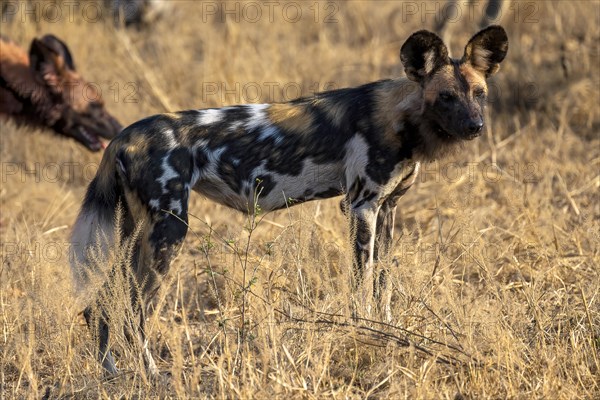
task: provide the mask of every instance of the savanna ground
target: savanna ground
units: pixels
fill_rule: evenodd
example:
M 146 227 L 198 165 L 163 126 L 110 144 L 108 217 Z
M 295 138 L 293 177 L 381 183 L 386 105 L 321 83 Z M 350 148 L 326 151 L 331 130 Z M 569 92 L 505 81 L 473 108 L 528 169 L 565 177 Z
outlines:
M 251 219 L 198 196 L 192 196 L 190 231 L 182 251 L 150 308 L 147 324 L 151 347 L 164 378 L 158 383 L 148 382 L 136 350 L 118 333 L 112 337 L 121 374 L 110 381 L 103 377 L 92 340 L 73 295 L 68 264 L 68 236 L 86 187 L 101 158 L 71 140 L 2 122 L 1 136 L 0 232 L 2 245 L 0 275 L 0 398 L 80 397 L 275 398 L 600 398 L 600 218 L 599 3 L 594 1 L 516 1 L 502 21 L 509 34 L 511 50 L 494 79 L 485 136 L 466 145 L 459 155 L 424 167 L 417 184 L 399 201 L 394 259 L 379 265 L 390 268 L 393 299 L 391 322 L 375 310 L 365 319 L 352 319 L 351 252 L 345 220 L 335 200 L 310 203 Z M 2 25 L 2 33 L 27 46 L 33 37 L 51 32 L 66 40 L 84 77 L 101 86 L 108 108 L 124 125 L 166 109 L 202 108 L 238 103 L 280 101 L 322 90 L 404 75 L 398 57 L 400 46 L 413 30 L 433 27 L 435 15 L 425 12 L 445 3 L 343 1 L 295 3 L 253 3 L 254 10 L 241 3 L 174 1 L 168 13 L 146 30 L 119 30 L 79 11 L 56 18 L 22 15 Z M 453 27 L 451 53 L 459 57 L 481 14 L 481 1 Z

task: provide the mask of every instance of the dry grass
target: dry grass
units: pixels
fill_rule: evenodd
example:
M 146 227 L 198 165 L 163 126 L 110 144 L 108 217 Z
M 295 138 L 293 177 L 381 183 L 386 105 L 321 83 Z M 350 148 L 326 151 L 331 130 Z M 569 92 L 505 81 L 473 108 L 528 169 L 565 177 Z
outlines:
M 70 140 L 2 123 L 0 226 L 2 247 L 0 277 L 0 398 L 80 397 L 277 398 L 600 398 L 600 213 L 599 8 L 596 2 L 521 2 L 516 4 L 505 24 L 510 36 L 510 52 L 493 84 L 499 90 L 490 107 L 490 123 L 485 137 L 468 145 L 462 155 L 425 168 L 418 183 L 400 201 L 395 256 L 399 263 L 390 276 L 394 288 L 393 321 L 387 326 L 376 312 L 367 320 L 350 319 L 350 250 L 344 221 L 335 201 L 315 202 L 265 216 L 255 229 L 245 216 L 193 195 L 191 229 L 183 250 L 151 308 L 148 324 L 151 347 L 165 381 L 151 384 L 130 345 L 120 335 L 114 339 L 122 374 L 112 381 L 103 380 L 90 335 L 72 299 L 66 242 L 85 188 L 100 158 Z M 305 18 L 294 24 L 283 19 L 280 4 L 270 21 L 266 5 L 258 22 L 203 20 L 203 7 L 222 3 L 173 2 L 173 12 L 146 32 L 115 32 L 109 25 L 76 18 L 55 23 L 29 17 L 2 25 L 2 33 L 26 45 L 34 35 L 53 32 L 67 41 L 84 76 L 102 86 L 110 108 L 124 124 L 167 108 L 200 108 L 241 102 L 282 100 L 302 89 L 303 95 L 329 84 L 340 87 L 403 74 L 398 59 L 399 46 L 412 30 L 433 27 L 432 16 L 407 16 L 401 2 L 322 2 L 316 23 L 311 3 L 300 4 Z M 476 27 L 464 23 L 452 39 L 455 56 Z M 126 102 L 127 82 L 135 82 L 134 102 Z M 323 18 L 334 9 L 337 22 L 325 23 Z M 109 87 L 120 87 L 114 104 Z M 258 100 L 251 88 L 262 88 Z

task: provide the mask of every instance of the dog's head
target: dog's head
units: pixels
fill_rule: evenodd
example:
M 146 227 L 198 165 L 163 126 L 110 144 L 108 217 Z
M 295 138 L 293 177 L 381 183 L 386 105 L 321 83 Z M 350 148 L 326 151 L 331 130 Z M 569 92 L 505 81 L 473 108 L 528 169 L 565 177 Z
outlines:
M 38 84 L 43 86 L 48 94 L 51 102 L 49 106 L 58 111 L 60 116 L 52 128 L 57 132 L 76 139 L 92 151 L 97 151 L 104 147 L 99 137 L 111 139 L 119 133 L 122 127 L 115 118 L 110 115 L 104 105 L 101 94 L 97 91 L 98 86 L 90 84 L 83 79 L 77 72 L 69 49 L 62 41 L 52 35 L 47 35 L 39 39 L 34 39 L 31 44 L 29 55 L 30 61 L 30 67 Z
M 460 60 L 450 59 L 445 43 L 435 34 L 425 30 L 417 32 L 410 36 L 401 48 L 400 56 L 408 78 L 420 84 L 423 91 L 423 103 L 422 116 L 433 132 L 443 141 L 469 140 L 481 135 L 484 125 L 484 110 L 488 89 L 485 79 L 497 72 L 508 51 L 508 40 L 505 30 L 499 26 L 490 26 L 477 33 L 466 45 L 463 56 Z

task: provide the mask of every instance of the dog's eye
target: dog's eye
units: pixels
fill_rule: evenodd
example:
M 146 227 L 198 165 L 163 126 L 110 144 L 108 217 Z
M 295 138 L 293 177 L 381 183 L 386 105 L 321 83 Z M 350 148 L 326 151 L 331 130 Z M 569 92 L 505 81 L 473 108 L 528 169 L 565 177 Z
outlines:
M 453 100 L 454 96 L 455 95 L 450 92 L 442 92 L 439 94 L 439 98 L 443 101 L 447 102 Z
M 485 97 L 485 92 L 482 88 L 478 88 L 474 90 L 474 97 L 475 97 L 480 99 Z

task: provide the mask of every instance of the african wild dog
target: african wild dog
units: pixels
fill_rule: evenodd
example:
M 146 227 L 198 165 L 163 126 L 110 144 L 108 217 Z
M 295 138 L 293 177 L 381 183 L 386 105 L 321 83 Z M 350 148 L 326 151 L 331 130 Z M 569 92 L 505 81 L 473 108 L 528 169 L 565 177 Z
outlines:
M 77 72 L 69 49 L 62 41 L 52 35 L 46 35 L 40 39 L 33 39 L 29 53 L 13 42 L 4 37 L 0 37 L 0 116 L 13 118 L 17 123 L 50 128 L 58 133 L 74 138 L 93 151 L 100 150 L 104 145 L 98 136 L 111 140 L 121 129 L 121 125 L 106 110 L 95 85 L 89 85 Z
M 400 57 L 408 78 L 377 81 L 359 87 L 336 90 L 279 104 L 242 105 L 216 109 L 194 110 L 153 116 L 130 125 L 108 146 L 96 177 L 90 184 L 72 234 L 72 270 L 80 289 L 87 286 L 86 274 L 95 273 L 91 260 L 103 260 L 103 252 L 110 248 L 116 221 L 123 238 L 134 238 L 130 277 L 141 290 L 133 296 L 135 310 L 140 313 L 139 331 L 143 340 L 144 304 L 155 292 L 187 234 L 188 200 L 191 190 L 242 212 L 255 212 L 255 200 L 263 211 L 276 210 L 306 201 L 344 195 L 343 207 L 349 215 L 354 238 L 356 287 L 365 295 L 373 293 L 373 262 L 391 247 L 397 201 L 414 183 L 420 164 L 443 156 L 464 141 L 481 135 L 487 90 L 486 79 L 497 71 L 507 52 L 508 42 L 504 28 L 493 26 L 479 32 L 468 43 L 460 60 L 451 59 L 442 40 L 432 32 L 420 31 L 410 36 L 401 48 Z M 116 372 L 116 366 L 109 350 L 107 316 L 94 317 L 99 329 L 99 358 L 107 371 Z M 144 342 L 146 362 L 152 373 L 157 370 Z M 84 312 L 89 324 L 93 309 L 90 305 Z

